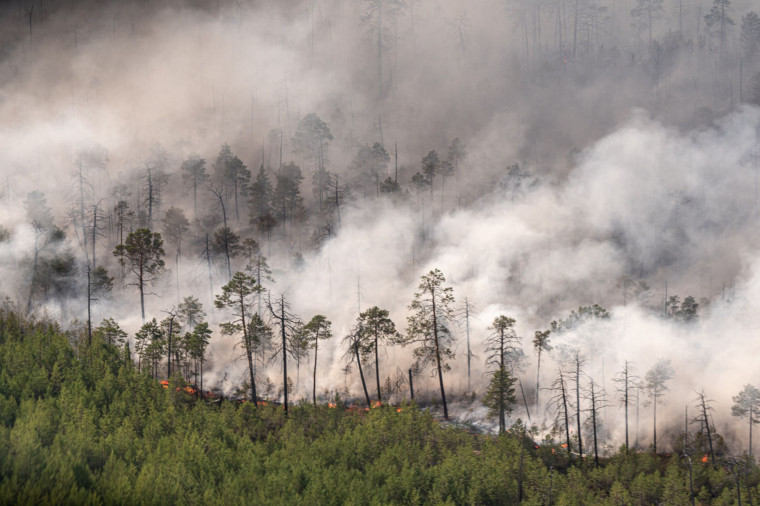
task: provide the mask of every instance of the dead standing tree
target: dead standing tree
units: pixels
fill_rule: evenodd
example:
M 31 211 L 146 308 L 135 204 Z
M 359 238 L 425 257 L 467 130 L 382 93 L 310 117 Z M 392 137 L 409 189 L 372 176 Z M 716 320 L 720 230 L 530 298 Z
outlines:
M 711 429 L 710 417 L 710 413 L 713 409 L 710 405 L 713 401 L 707 398 L 704 390 L 700 390 L 697 393 L 696 403 L 697 401 L 698 416 L 693 420 L 701 423 L 707 437 L 709 453 L 712 466 L 716 468 L 713 440 L 713 435 L 714 429 Z
M 623 370 L 619 372 L 613 380 L 617 385 L 617 391 L 620 396 L 619 398 L 620 404 L 625 408 L 625 441 L 626 453 L 628 453 L 629 445 L 629 407 L 632 406 L 633 400 L 631 395 L 631 391 L 639 383 L 639 378 L 633 374 L 632 362 L 625 361 Z
M 570 419 L 569 412 L 569 408 L 568 385 L 562 370 L 559 369 L 557 378 L 552 385 L 551 390 L 554 394 L 548 404 L 556 408 L 558 418 L 561 418 L 563 422 L 566 441 L 566 446 L 569 460 L 572 461 L 572 449 L 569 428 Z
M 224 195 L 223 190 L 214 186 L 213 183 L 209 185 L 209 191 L 214 194 L 219 202 L 220 208 L 222 212 L 223 221 L 222 238 L 223 238 L 222 245 L 224 249 L 228 276 L 228 280 L 232 278 L 231 265 L 230 258 L 231 256 L 228 237 L 231 232 L 228 226 L 227 216 Z
M 646 373 L 644 380 L 645 388 L 650 402 L 653 407 L 653 452 L 656 453 L 657 447 L 657 427 L 656 408 L 662 397 L 668 389 L 666 382 L 673 378 L 674 371 L 670 364 L 670 360 L 661 359 Z
M 282 294 L 277 302 L 272 302 L 271 297 L 267 302 L 267 307 L 274 322 L 275 326 L 279 328 L 281 340 L 278 344 L 273 346 L 272 360 L 275 360 L 277 356 L 282 355 L 283 377 L 284 406 L 286 417 L 288 414 L 288 386 L 287 363 L 288 355 L 296 359 L 298 351 L 293 340 L 301 325 L 300 319 L 289 311 L 289 305 Z
M 600 390 L 598 385 L 591 378 L 586 397 L 587 401 L 590 402 L 590 406 L 589 411 L 591 415 L 591 419 L 586 421 L 591 424 L 593 438 L 594 458 L 595 467 L 599 467 L 598 439 L 599 427 L 599 411 L 608 406 L 604 390 Z

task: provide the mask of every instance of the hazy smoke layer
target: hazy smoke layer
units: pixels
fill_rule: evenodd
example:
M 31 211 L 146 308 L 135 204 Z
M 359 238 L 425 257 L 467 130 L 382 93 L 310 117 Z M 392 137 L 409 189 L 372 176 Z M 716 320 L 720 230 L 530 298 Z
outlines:
M 76 215 L 80 191 L 75 174 L 85 159 L 88 205 L 102 204 L 106 229 L 97 246 L 97 260 L 116 276 L 114 293 L 95 304 L 95 322 L 112 315 L 132 335 L 142 324 L 136 290 L 122 286 L 112 252 L 118 241 L 113 227 L 114 188 L 123 184 L 133 208 L 140 202 L 144 172 L 159 143 L 166 150 L 168 176 L 155 228 L 168 207 L 179 206 L 193 219 L 192 195 L 178 173 L 181 162 L 195 152 L 212 164 L 225 141 L 254 174 L 262 164 L 274 179 L 280 161 L 301 163 L 305 178 L 301 189 L 312 215 L 301 225 L 277 228 L 270 241 L 252 229 L 244 203 L 238 219 L 230 209 L 230 225 L 244 237 L 257 237 L 273 268 L 272 297 L 285 293 L 293 311 L 305 320 L 320 312 L 332 320 L 335 337 L 320 348 L 319 390 L 360 392 L 358 374 L 346 374 L 343 340 L 361 311 L 375 305 L 386 308 L 402 331 L 420 275 L 439 267 L 453 287 L 458 307 L 471 303 L 472 390 L 482 392 L 487 382 L 483 341 L 496 314 L 516 317 L 527 361 L 519 372 L 529 403 L 535 398 L 536 362 L 531 343 L 533 333 L 581 305 L 601 304 L 613 317 L 551 338 L 555 349 L 542 359 L 541 384 L 548 387 L 570 348 L 585 355 L 585 375 L 606 387 L 609 405 L 602 416 L 614 444 L 622 440 L 622 420 L 612 379 L 628 359 L 641 377 L 660 358 L 671 359 L 676 374 L 666 395 L 663 420 L 680 423 L 684 407 L 702 386 L 713 399 L 718 430 L 730 436 L 737 427 L 729 415 L 732 395 L 757 378 L 753 366 L 760 284 L 758 277 L 758 108 L 734 104 L 734 81 L 722 81 L 702 62 L 709 50 L 665 38 L 678 19 L 669 7 L 654 32 L 676 46 L 655 59 L 632 34 L 626 8 L 612 12 L 607 29 L 570 51 L 565 10 L 538 12 L 555 35 L 528 33 L 539 17 L 519 2 L 484 2 L 473 8 L 458 2 L 411 1 L 399 12 L 387 7 L 380 64 L 372 2 L 326 1 L 221 3 L 215 7 L 178 2 L 162 7 L 122 3 L 36 8 L 24 5 L 2 8 L 4 36 L 0 62 L 0 222 L 11 234 L 0 246 L 0 293 L 26 308 L 35 236 L 23 205 L 28 191 L 43 191 L 67 240 L 48 254 L 74 254 L 79 269 L 76 288 L 35 308 L 63 321 L 87 318 L 81 279 L 85 259 Z M 192 228 L 184 244 L 178 279 L 173 249 L 167 245 L 167 271 L 147 299 L 149 317 L 159 317 L 182 297 L 193 294 L 203 301 L 214 329 L 207 383 L 230 391 L 244 380 L 245 365 L 233 338 L 219 335 L 218 325 L 227 315 L 211 311 L 212 297 L 226 280 L 226 268 L 217 260 L 211 282 L 197 244 L 215 223 Z M 315 111 L 332 129 L 328 168 L 352 184 L 354 200 L 342 209 L 340 224 L 325 242 L 312 240 L 325 231 L 310 188 L 315 164 L 302 158 L 291 143 L 300 119 Z M 386 176 L 397 177 L 403 191 L 391 199 L 353 175 L 351 163 L 360 145 L 381 142 L 391 155 Z M 455 136 L 468 146 L 458 173 L 421 191 L 410 184 L 423 156 L 434 148 L 443 157 Z M 467 390 L 465 320 L 451 323 L 457 355 L 446 381 L 453 393 Z M 665 295 L 694 296 L 699 303 L 700 321 L 685 325 L 663 317 Z M 381 359 L 382 377 L 403 377 L 411 363 L 411 351 L 388 347 Z M 292 376 L 298 398 L 312 391 L 306 360 Z M 648 443 L 650 415 L 641 391 L 640 443 Z M 203 216 L 220 214 L 205 187 L 198 203 Z M 684 38 L 696 38 L 697 7 L 689 6 Z M 435 396 L 435 384 L 424 371 L 417 386 Z M 552 419 L 544 404 L 552 393 L 542 391 L 538 420 Z M 258 371 L 279 385 L 279 365 Z

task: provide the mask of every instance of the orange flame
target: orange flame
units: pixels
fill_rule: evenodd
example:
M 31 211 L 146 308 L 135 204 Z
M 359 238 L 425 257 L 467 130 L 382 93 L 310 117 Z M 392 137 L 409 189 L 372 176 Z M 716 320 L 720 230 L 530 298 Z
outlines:
M 377 408 L 382 406 L 382 402 L 378 400 L 372 403 L 372 408 Z
M 397 408 L 396 410 L 397 412 L 401 412 L 403 411 L 402 408 Z
M 567 444 L 565 443 L 566 444 L 562 444 L 561 447 L 563 448 L 567 448 Z
M 337 403 L 328 402 L 328 408 L 335 408 L 337 407 Z
M 708 461 L 708 455 L 706 454 L 702 457 L 701 461 L 704 463 L 707 463 Z

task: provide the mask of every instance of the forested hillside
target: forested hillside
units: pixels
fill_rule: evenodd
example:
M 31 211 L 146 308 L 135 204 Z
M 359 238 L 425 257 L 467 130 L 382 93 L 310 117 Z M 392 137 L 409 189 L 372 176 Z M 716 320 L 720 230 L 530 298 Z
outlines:
M 20 0 L 0 5 L 0 302 L 2 310 L 3 479 L 4 501 L 37 502 L 52 489 L 78 503 L 92 492 L 104 502 L 207 502 L 242 497 L 245 502 L 515 502 L 515 494 L 535 503 L 592 502 L 614 496 L 640 503 L 756 500 L 752 434 L 760 415 L 756 358 L 760 351 L 760 16 L 753 0 L 455 0 L 169 1 Z
M 760 471 L 751 459 L 719 457 L 714 464 L 703 456 L 702 433 L 689 436 L 681 454 L 656 455 L 643 451 L 624 451 L 598 462 L 572 455 L 552 436 L 537 440 L 536 430 L 518 422 L 498 437 L 474 433 L 466 427 L 443 423 L 413 403 L 365 409 L 349 407 L 336 397 L 334 407 L 299 404 L 286 417 L 282 406 L 205 400 L 179 389 L 164 389 L 147 374 L 140 374 L 123 349 L 97 338 L 89 345 L 83 331 L 64 332 L 53 322 L 27 320 L 3 309 L 0 315 L 0 504 L 56 503 L 247 504 L 366 504 L 377 503 L 528 504 L 689 504 L 692 498 L 700 504 L 735 504 L 743 498 L 748 504 L 760 496 Z

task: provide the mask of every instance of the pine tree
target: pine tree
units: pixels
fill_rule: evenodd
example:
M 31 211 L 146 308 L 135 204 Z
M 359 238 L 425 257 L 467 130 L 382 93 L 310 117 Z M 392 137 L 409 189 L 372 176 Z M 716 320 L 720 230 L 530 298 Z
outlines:
M 301 334 L 305 342 L 307 347 L 314 349 L 313 393 L 313 403 L 316 408 L 316 391 L 317 369 L 317 364 L 319 344 L 319 340 L 326 340 L 332 338 L 331 322 L 323 315 L 319 314 L 314 316 L 311 320 L 302 327 Z
M 257 316 L 251 309 L 253 302 L 261 289 L 254 278 L 242 272 L 236 272 L 228 283 L 222 287 L 222 294 L 216 296 L 215 304 L 218 309 L 229 309 L 235 315 L 232 320 L 221 324 L 223 334 L 234 335 L 242 333 L 241 343 L 243 344 L 249 367 L 249 375 L 251 390 L 251 402 L 255 405 L 257 401 L 254 364 L 253 359 L 255 351 L 255 343 L 251 334 L 249 324 Z
M 147 284 L 157 280 L 165 265 L 162 257 L 164 256 L 163 241 L 159 233 L 152 233 L 148 228 L 141 228 L 129 234 L 124 244 L 117 245 L 113 253 L 119 260 L 120 265 L 131 272 L 135 280 L 125 286 L 136 286 L 140 294 L 142 320 L 145 321 L 144 291 Z
M 454 303 L 453 289 L 444 285 L 446 280 L 440 270 L 434 269 L 422 277 L 413 301 L 408 308 L 414 313 L 407 318 L 408 322 L 406 336 L 399 342 L 404 346 L 412 344 L 416 346 L 413 351 L 416 362 L 416 368 L 421 369 L 431 362 L 435 365 L 438 375 L 444 418 L 448 420 L 448 409 L 443 378 L 443 373 L 450 369 L 447 360 L 454 358 L 454 353 L 451 349 L 452 337 L 447 324 L 453 320 L 454 314 L 452 307 Z

